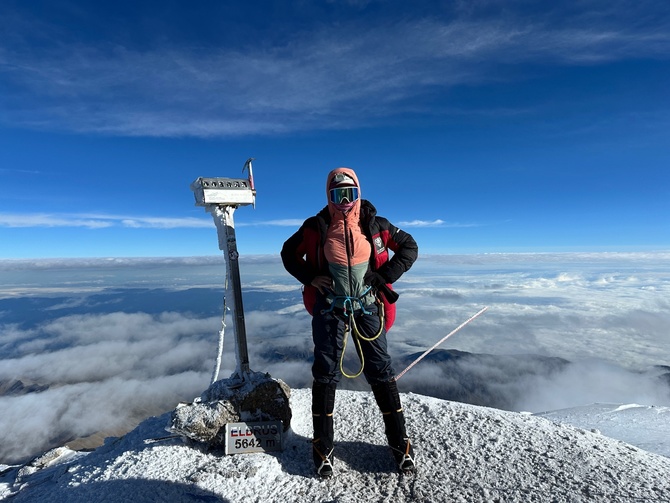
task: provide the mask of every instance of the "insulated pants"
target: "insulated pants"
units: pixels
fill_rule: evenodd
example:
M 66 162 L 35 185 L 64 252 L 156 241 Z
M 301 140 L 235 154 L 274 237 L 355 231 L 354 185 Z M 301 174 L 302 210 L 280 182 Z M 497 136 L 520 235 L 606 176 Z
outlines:
M 322 296 L 318 294 L 312 320 L 312 331 L 314 346 L 314 362 L 312 368 L 313 377 L 315 382 L 336 384 L 340 381 L 341 375 L 340 362 L 344 346 L 345 323 L 338 315 L 336 311 L 327 311 L 330 307 Z M 364 365 L 363 374 L 370 385 L 390 381 L 395 375 L 387 348 L 386 330 L 382 328 L 381 334 L 373 341 L 361 340 L 361 349 Z M 360 311 L 355 315 L 355 322 L 358 329 L 365 337 L 372 337 L 380 330 L 380 319 L 378 315 L 378 306 L 374 304 L 365 307 L 370 314 L 365 314 Z M 357 347 L 350 329 L 347 345 L 349 350 L 352 346 Z

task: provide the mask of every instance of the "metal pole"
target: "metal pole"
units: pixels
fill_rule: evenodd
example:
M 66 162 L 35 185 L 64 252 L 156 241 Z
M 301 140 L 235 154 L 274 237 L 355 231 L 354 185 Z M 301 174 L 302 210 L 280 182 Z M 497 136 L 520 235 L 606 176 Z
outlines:
M 228 281 L 232 281 L 233 298 L 234 302 L 233 311 L 235 334 L 236 338 L 237 374 L 242 381 L 250 373 L 240 276 L 237 246 L 234 225 L 233 213 L 238 206 L 250 204 L 255 205 L 255 197 L 256 193 L 253 180 L 252 165 L 253 158 L 249 158 L 245 163 L 243 170 L 249 170 L 249 179 L 225 178 L 216 177 L 212 178 L 199 177 L 191 185 L 191 189 L 194 193 L 196 205 L 205 207 L 206 211 L 212 214 L 217 230 L 219 247 L 226 255 L 227 275 Z M 219 354 L 213 376 L 213 380 L 217 377 L 220 365 L 225 324 L 226 304 L 224 296 L 224 310 L 222 320 L 222 329 L 219 334 Z
M 237 248 L 233 214 L 236 206 L 221 205 L 217 207 L 213 215 L 217 228 L 220 249 L 227 253 L 228 277 L 232 284 L 234 307 L 234 325 L 236 340 L 236 352 L 239 377 L 243 379 L 250 371 L 243 304 L 239 265 L 239 254 Z

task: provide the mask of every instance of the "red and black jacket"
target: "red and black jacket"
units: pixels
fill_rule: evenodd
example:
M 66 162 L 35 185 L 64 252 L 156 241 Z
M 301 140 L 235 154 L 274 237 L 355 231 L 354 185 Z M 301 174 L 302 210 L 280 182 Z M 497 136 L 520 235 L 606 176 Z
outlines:
M 378 272 L 387 282 L 388 286 L 398 280 L 402 274 L 408 270 L 418 257 L 418 247 L 412 236 L 391 224 L 388 220 L 377 215 L 376 209 L 369 201 L 362 199 L 361 203 L 360 218 L 362 229 L 371 245 L 370 269 Z M 297 231 L 284 243 L 281 253 L 283 264 L 286 270 L 304 285 L 303 298 L 307 310 L 312 314 L 317 292 L 311 284 L 315 277 L 321 275 L 330 276 L 329 269 L 323 250 L 326 233 L 330 220 L 329 210 L 326 206 L 316 215 L 307 219 Z M 388 331 L 395 318 L 395 305 L 385 301 L 385 325 Z M 393 251 L 393 256 L 389 259 L 389 250 Z

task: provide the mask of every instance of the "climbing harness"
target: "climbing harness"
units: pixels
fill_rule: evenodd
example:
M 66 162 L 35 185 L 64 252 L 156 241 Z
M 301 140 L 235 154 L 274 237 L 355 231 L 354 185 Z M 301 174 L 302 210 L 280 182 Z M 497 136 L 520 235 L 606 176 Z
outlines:
M 369 287 L 358 297 L 342 295 L 340 297 L 330 290 L 326 298 L 330 301 L 330 307 L 321 311 L 321 314 L 325 314 L 334 311 L 337 301 L 342 301 L 345 316 L 349 311 L 354 312 L 354 302 L 357 302 L 360 310 L 365 314 L 373 314 L 366 310 L 362 299 L 371 291 L 371 287 Z
M 364 369 L 365 364 L 361 344 L 361 340 L 368 342 L 374 341 L 381 335 L 384 325 L 384 304 L 375 296 L 375 303 L 378 309 L 378 315 L 380 324 L 377 333 L 370 337 L 363 335 L 358 328 L 355 317 L 356 311 L 354 308 L 354 303 L 358 304 L 360 313 L 364 315 L 373 315 L 371 311 L 366 310 L 362 300 L 370 291 L 372 287 L 368 287 L 359 297 L 329 295 L 328 298 L 332 301 L 330 307 L 321 311 L 322 315 L 330 312 L 335 312 L 335 316 L 345 323 L 343 339 L 343 347 L 339 364 L 342 375 L 347 378 L 355 378 L 361 375 Z M 360 368 L 355 374 L 348 374 L 344 368 L 344 361 L 348 338 L 350 331 L 356 346 L 356 351 L 360 360 Z M 335 310 L 336 301 L 342 301 L 343 307 L 342 317 L 339 316 Z

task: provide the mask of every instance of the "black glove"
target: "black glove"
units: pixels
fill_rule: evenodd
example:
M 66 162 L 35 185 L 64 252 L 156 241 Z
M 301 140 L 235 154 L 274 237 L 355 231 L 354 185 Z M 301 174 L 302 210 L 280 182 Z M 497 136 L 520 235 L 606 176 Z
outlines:
M 365 274 L 364 278 L 364 282 L 374 288 L 383 295 L 389 303 L 394 303 L 398 300 L 399 296 L 397 293 L 387 286 L 387 282 L 383 276 L 379 273 L 375 271 L 370 270 Z
M 382 277 L 382 275 L 375 271 L 369 270 L 364 277 L 364 283 L 374 288 L 379 290 L 381 288 L 386 285 L 387 281 Z

